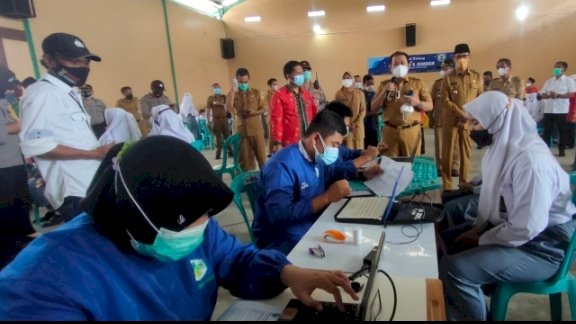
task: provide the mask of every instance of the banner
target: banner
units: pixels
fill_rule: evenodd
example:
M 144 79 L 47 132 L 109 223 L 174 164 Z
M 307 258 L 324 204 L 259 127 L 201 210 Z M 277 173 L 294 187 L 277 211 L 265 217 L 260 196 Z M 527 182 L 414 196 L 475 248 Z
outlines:
M 453 52 L 447 52 L 443 53 L 428 54 L 416 55 L 409 55 L 409 63 L 410 73 L 418 73 L 435 72 L 440 71 L 441 65 L 445 59 L 452 59 L 453 55 Z M 390 74 L 391 72 L 390 68 L 391 62 L 390 57 L 377 57 L 373 58 L 368 58 L 368 73 L 372 75 L 377 75 Z

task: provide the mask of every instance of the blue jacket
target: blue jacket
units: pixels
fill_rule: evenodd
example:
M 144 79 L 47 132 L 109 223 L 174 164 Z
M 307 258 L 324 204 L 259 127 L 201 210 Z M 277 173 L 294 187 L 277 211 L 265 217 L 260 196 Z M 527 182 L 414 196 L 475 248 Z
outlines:
M 289 263 L 284 255 L 275 251 L 257 251 L 250 245 L 243 245 L 221 229 L 216 221 L 211 219 L 205 231 L 204 243 L 188 257 L 177 261 L 164 263 L 134 252 L 122 252 L 107 238 L 96 232 L 92 221 L 86 214 L 82 214 L 56 231 L 42 235 L 25 248 L 15 260 L 0 273 L 0 320 L 209 320 L 216 302 L 218 285 L 229 289 L 233 295 L 245 298 L 271 298 L 285 289 L 280 280 L 280 273 L 283 267 Z
M 312 209 L 312 199 L 325 192 L 326 183 L 331 183 L 337 180 L 354 177 L 355 171 L 351 174 L 341 164 L 336 162 L 328 167 L 322 163 L 314 163 L 307 160 L 300 151 L 298 143 L 286 147 L 273 155 L 264 166 L 261 172 L 261 183 L 263 195 L 256 208 L 252 229 L 257 241 L 258 247 L 276 249 L 288 254 L 316 220 L 321 213 L 314 213 Z

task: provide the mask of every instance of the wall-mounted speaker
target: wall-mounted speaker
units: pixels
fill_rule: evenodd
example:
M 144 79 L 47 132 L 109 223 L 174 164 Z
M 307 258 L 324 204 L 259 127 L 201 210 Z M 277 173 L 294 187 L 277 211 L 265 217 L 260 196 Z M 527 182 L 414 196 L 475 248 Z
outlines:
M 227 38 L 223 38 L 225 39 L 220 39 L 221 52 L 222 58 L 227 59 L 231 59 L 235 58 L 234 42 L 233 39 Z
M 33 0 L 0 0 L 0 15 L 11 18 L 32 18 L 36 17 L 35 9 L 34 7 Z
M 406 39 L 406 46 L 408 47 L 415 46 L 416 44 L 416 24 L 412 23 L 408 24 L 407 23 L 405 27 Z

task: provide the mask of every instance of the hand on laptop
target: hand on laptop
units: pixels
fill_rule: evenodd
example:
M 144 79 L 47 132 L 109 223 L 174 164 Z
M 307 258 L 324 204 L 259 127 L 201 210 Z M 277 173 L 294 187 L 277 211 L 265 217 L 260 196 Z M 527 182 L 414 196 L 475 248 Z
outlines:
M 335 182 L 331 185 L 329 187 L 326 191 L 325 194 L 327 198 L 331 203 L 339 201 L 343 198 L 351 194 L 351 189 L 349 185 L 347 180 L 340 180 Z
M 351 287 L 351 282 L 346 274 L 340 271 L 327 271 L 304 269 L 291 265 L 286 265 L 281 272 L 281 279 L 283 283 L 291 289 L 293 294 L 304 304 L 319 311 L 322 311 L 322 304 L 311 297 L 311 295 L 315 289 L 320 288 L 332 294 L 339 309 L 344 311 L 341 293 L 338 287 L 340 287 L 355 300 L 359 298 Z

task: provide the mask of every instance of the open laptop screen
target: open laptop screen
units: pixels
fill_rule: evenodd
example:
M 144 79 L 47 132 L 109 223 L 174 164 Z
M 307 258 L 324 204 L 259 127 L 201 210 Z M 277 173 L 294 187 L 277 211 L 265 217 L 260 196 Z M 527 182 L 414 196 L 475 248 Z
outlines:
M 385 231 L 383 231 L 380 237 L 380 239 L 377 247 L 370 263 L 370 270 L 368 280 L 366 285 L 364 289 L 362 300 L 360 306 L 357 311 L 358 312 L 356 318 L 363 321 L 366 320 L 366 315 L 368 311 L 369 300 L 379 268 L 379 263 L 385 240 Z

